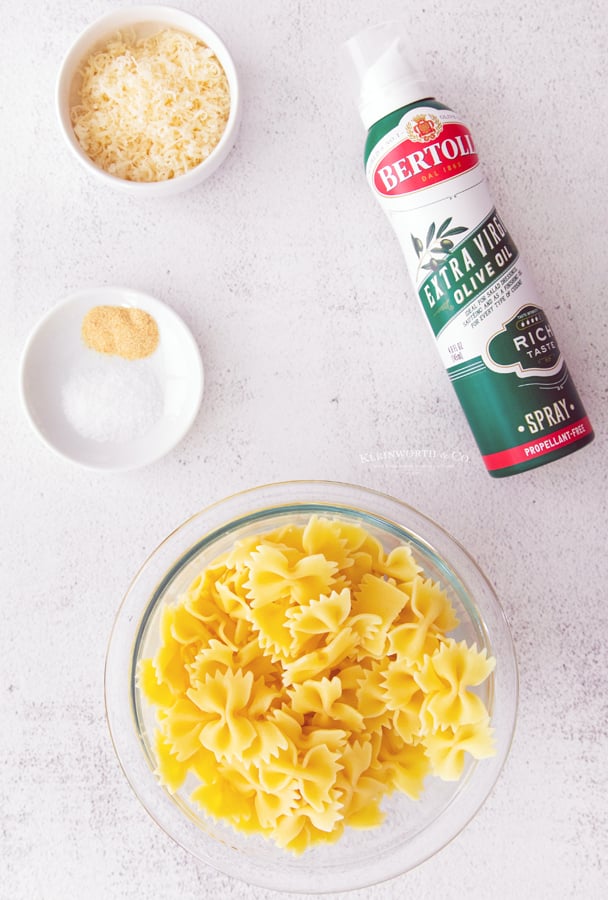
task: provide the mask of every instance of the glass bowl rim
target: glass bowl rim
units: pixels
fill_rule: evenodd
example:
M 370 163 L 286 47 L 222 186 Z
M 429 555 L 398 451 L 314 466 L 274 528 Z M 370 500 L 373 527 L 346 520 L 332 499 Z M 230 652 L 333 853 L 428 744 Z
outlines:
M 315 894 L 364 888 L 401 875 L 438 853 L 468 825 L 492 792 L 507 759 L 514 735 L 519 691 L 517 664 L 512 637 L 505 615 L 492 585 L 471 554 L 442 526 L 407 503 L 385 493 L 355 484 L 323 480 L 290 480 L 260 485 L 234 493 L 212 503 L 191 515 L 169 533 L 147 557 L 132 579 L 122 599 L 113 623 L 105 661 L 104 684 L 106 719 L 117 759 L 136 797 L 159 827 L 180 846 L 202 862 L 225 874 L 267 889 Z M 420 848 L 412 860 L 393 863 L 367 875 L 358 870 L 355 881 L 342 872 L 337 879 L 327 878 L 328 870 L 323 869 L 323 885 L 312 875 L 309 883 L 294 885 L 305 873 L 304 868 L 282 880 L 276 869 L 240 872 L 235 870 L 234 860 L 215 859 L 205 841 L 219 843 L 214 837 L 206 835 L 191 819 L 199 839 L 192 842 L 177 834 L 165 817 L 166 809 L 160 815 L 132 768 L 125 745 L 127 738 L 121 733 L 116 721 L 118 715 L 113 695 L 116 646 L 120 639 L 118 632 L 129 612 L 127 606 L 141 579 L 158 562 L 158 554 L 170 550 L 195 523 L 201 522 L 200 535 L 195 541 L 175 552 L 173 562 L 155 577 L 156 586 L 152 592 L 148 588 L 148 603 L 138 607 L 139 621 L 131 628 L 129 692 L 133 694 L 133 661 L 149 609 L 162 602 L 167 580 L 185 564 L 184 560 L 205 546 L 212 546 L 218 535 L 254 517 L 261 519 L 291 509 L 312 514 L 313 508 L 329 512 L 369 515 L 378 522 L 395 526 L 407 538 L 414 537 L 418 546 L 438 561 L 452 586 L 454 577 L 470 598 L 476 612 L 478 595 L 468 589 L 468 580 L 461 577 L 460 568 L 450 564 L 436 542 L 445 543 L 485 591 L 484 602 L 489 602 L 503 648 L 500 664 L 506 682 L 501 692 L 501 742 L 497 741 L 496 756 L 483 761 L 483 784 L 462 814 L 454 816 L 455 801 L 471 779 L 461 782 L 448 806 L 455 820 L 444 834 Z M 146 754 L 135 713 L 131 710 L 132 740 L 137 740 L 142 761 Z M 403 524 L 380 513 L 374 505 L 408 516 L 408 524 Z M 445 810 L 415 836 L 418 841 L 444 817 Z M 434 539 L 430 541 L 409 524 L 411 519 Z M 207 527 L 205 522 L 219 515 L 222 522 L 215 527 Z M 150 769 L 147 778 L 153 779 L 158 796 L 164 794 Z M 173 803 L 177 815 L 185 821 L 184 809 Z M 273 501 L 254 506 L 252 501 L 266 497 Z M 239 514 L 227 515 L 234 508 L 240 510 Z M 287 494 L 298 491 L 297 500 Z

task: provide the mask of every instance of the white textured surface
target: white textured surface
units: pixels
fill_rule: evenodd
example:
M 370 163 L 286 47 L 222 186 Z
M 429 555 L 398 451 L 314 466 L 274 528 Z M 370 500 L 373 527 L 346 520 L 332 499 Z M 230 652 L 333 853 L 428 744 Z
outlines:
M 402 879 L 353 895 L 367 898 L 600 898 L 608 875 L 606 513 L 606 368 L 605 211 L 606 31 L 603 4 L 596 0 L 578 4 L 443 0 L 408 10 L 397 0 L 371 6 L 362 0 L 185 2 L 179 5 L 205 18 L 227 41 L 243 76 L 245 111 L 238 145 L 219 173 L 197 190 L 171 199 L 143 202 L 105 191 L 86 177 L 61 142 L 53 111 L 53 83 L 60 59 L 77 32 L 111 5 L 91 0 L 1 4 L 2 128 L 0 241 L 2 422 L 2 571 L 0 651 L 1 900 L 269 898 L 276 895 L 234 882 L 194 862 L 161 833 L 135 800 L 113 756 L 104 719 L 102 679 L 105 648 L 114 613 L 131 576 L 154 546 L 190 513 L 227 494 L 266 481 L 309 477 L 351 481 L 392 493 L 437 519 L 471 551 L 493 581 L 511 622 L 520 662 L 521 706 L 513 752 L 493 794 L 473 823 L 441 854 Z M 595 444 L 564 460 L 508 480 L 489 479 L 409 290 L 397 242 L 367 189 L 361 167 L 363 133 L 338 71 L 338 45 L 361 26 L 408 12 L 438 96 L 461 111 L 470 122 L 504 218 L 530 263 L 597 435 Z M 20 410 L 16 386 L 19 353 L 34 323 L 63 295 L 89 284 L 125 284 L 158 296 L 186 319 L 202 349 L 207 379 L 203 407 L 191 434 L 169 457 L 146 469 L 123 476 L 96 475 L 55 458 L 34 436 Z M 445 469 L 432 459 L 397 468 L 365 462 L 365 453 L 399 448 L 411 455 L 454 450 L 467 460 Z

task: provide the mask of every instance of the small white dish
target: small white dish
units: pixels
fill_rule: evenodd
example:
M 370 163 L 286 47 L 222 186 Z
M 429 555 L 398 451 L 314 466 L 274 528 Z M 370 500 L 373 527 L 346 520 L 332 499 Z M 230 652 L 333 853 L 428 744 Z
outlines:
M 235 143 L 241 118 L 241 95 L 238 74 L 231 55 L 223 41 L 215 31 L 195 16 L 181 10 L 165 6 L 144 5 L 121 8 L 106 14 L 89 25 L 76 39 L 66 54 L 61 64 L 55 90 L 55 104 L 60 128 L 71 152 L 92 176 L 110 188 L 121 190 L 142 198 L 173 195 L 198 184 L 213 174 L 229 154 Z M 70 114 L 71 107 L 77 99 L 81 80 L 80 69 L 91 54 L 102 47 L 119 31 L 132 30 L 138 38 L 147 37 L 165 28 L 171 28 L 188 33 L 199 39 L 211 49 L 220 63 L 228 80 L 230 92 L 230 113 L 225 129 L 218 144 L 206 159 L 185 173 L 173 179 L 151 182 L 129 181 L 106 172 L 92 161 L 81 146 L 73 130 Z
M 198 347 L 190 331 L 176 313 L 160 301 L 146 294 L 124 287 L 95 287 L 71 294 L 55 306 L 40 320 L 27 340 L 22 356 L 20 371 L 20 393 L 25 412 L 34 430 L 47 446 L 66 459 L 92 469 L 123 471 L 148 465 L 171 451 L 187 433 L 195 420 L 202 398 L 204 382 L 203 367 Z M 124 377 L 127 389 L 130 370 L 141 380 L 142 372 L 158 394 L 156 406 L 150 406 L 148 420 L 145 416 L 132 428 L 115 428 L 116 438 L 103 439 L 92 430 L 93 438 L 87 435 L 66 407 L 66 393 L 76 382 L 76 390 L 82 392 L 78 382 L 86 384 L 89 372 L 103 372 L 104 365 L 112 369 L 112 379 Z M 90 309 L 99 305 L 139 308 L 150 314 L 158 324 L 159 342 L 153 354 L 142 360 L 129 361 L 88 349 L 81 335 L 82 320 Z M 117 412 L 125 409 L 124 397 L 117 396 Z M 95 424 L 95 408 L 86 411 L 91 423 Z M 152 412 L 156 413 L 153 421 L 149 421 Z

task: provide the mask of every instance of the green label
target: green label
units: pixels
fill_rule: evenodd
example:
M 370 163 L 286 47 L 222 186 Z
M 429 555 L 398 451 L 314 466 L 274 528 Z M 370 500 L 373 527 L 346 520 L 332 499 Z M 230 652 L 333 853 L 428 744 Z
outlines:
M 582 403 L 564 364 L 556 376 L 546 380 L 523 380 L 513 373 L 499 374 L 486 368 L 481 357 L 465 365 L 452 367 L 448 373 L 470 425 L 484 460 L 493 475 L 507 474 L 511 471 L 522 471 L 535 465 L 548 454 L 562 455 L 592 439 L 593 433 Z
M 560 358 L 560 351 L 548 321 L 542 309 L 532 305 L 526 305 L 504 324 L 503 328 L 491 340 L 488 345 L 488 355 L 494 364 L 502 368 L 517 370 L 522 373 L 554 369 Z
M 420 269 L 431 271 L 417 291 L 433 331 L 436 337 L 452 318 L 499 279 L 518 256 L 518 251 L 494 208 L 487 217 L 455 247 L 450 235 L 465 230 L 463 226 L 453 225 L 449 219 L 437 228 L 433 222 L 430 226 L 425 239 L 426 248 L 420 238 L 412 235 L 412 240 L 421 261 Z

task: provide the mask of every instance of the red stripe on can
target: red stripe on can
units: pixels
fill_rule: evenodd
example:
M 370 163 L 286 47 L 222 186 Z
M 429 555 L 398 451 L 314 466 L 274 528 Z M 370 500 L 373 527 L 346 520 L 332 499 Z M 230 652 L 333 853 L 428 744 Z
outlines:
M 554 432 L 541 439 L 524 443 L 515 447 L 483 456 L 483 459 L 487 469 L 491 471 L 505 468 L 522 463 L 562 448 L 592 434 L 592 429 L 589 419 L 585 416 L 569 426 Z

